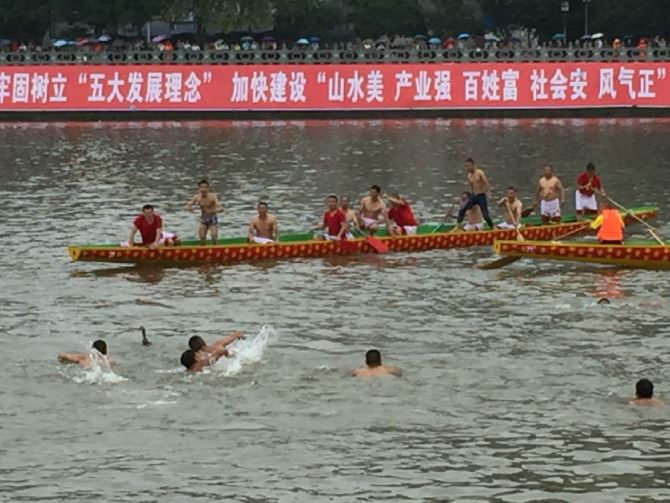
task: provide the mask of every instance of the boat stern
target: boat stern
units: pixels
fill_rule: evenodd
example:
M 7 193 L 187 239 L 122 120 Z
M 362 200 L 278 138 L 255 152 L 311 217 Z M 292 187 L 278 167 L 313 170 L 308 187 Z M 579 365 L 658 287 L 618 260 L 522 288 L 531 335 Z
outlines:
M 68 245 L 68 253 L 71 259 L 71 261 L 75 262 L 78 261 L 81 255 L 81 248 L 78 246 L 74 245 L 70 245 L 69 247 Z

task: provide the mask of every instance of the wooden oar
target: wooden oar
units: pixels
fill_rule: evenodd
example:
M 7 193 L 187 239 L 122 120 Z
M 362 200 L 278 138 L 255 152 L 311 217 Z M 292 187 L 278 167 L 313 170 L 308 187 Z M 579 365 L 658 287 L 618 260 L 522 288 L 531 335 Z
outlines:
M 495 260 L 478 266 L 479 269 L 486 270 L 496 269 L 500 268 L 517 261 L 522 257 L 516 257 L 506 256 Z M 508 200 L 504 201 L 511 218 L 517 234 L 517 240 L 521 241 L 525 241 L 525 239 L 518 227 L 518 223 L 515 219 Z
M 522 257 L 505 256 L 490 262 L 483 264 L 478 265 L 478 268 L 482 270 L 489 270 L 501 268 L 505 266 L 515 262 L 521 259 Z M 584 224 L 573 230 L 558 237 L 552 240 L 556 241 L 578 233 L 584 231 L 586 227 L 590 226 L 590 222 L 585 222 Z
M 658 235 L 655 228 L 645 221 L 636 215 L 628 209 L 614 200 L 603 192 L 599 190 L 593 190 L 613 205 L 619 209 L 623 211 L 628 215 L 646 227 L 651 236 L 662 246 L 666 246 L 666 244 Z

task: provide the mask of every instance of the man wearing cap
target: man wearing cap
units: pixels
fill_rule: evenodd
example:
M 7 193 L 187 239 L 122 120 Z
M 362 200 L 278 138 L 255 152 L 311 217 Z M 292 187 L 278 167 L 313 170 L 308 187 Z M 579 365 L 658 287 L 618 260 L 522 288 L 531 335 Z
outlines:
M 579 219 L 584 215 L 594 215 L 598 213 L 598 207 L 595 192 L 604 192 L 599 176 L 596 173 L 596 166 L 592 163 L 588 163 L 586 170 L 578 175 L 577 180 L 577 189 L 575 193 L 575 205 L 577 218 Z

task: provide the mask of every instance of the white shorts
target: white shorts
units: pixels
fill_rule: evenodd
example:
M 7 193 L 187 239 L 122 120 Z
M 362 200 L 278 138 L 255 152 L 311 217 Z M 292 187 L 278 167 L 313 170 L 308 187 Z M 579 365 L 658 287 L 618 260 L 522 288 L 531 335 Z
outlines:
M 590 196 L 582 194 L 578 189 L 575 193 L 575 205 L 577 211 L 585 210 L 589 210 L 598 211 L 597 201 L 594 193 Z
M 541 216 L 544 216 L 552 218 L 556 218 L 561 216 L 560 199 L 556 199 L 549 201 L 541 200 L 540 211 Z
M 368 228 L 373 225 L 379 225 L 381 221 L 364 217 L 361 217 L 363 228 Z
M 253 243 L 260 244 L 267 244 L 275 242 L 272 239 L 255 236 L 251 236 L 253 237 L 251 239 Z
M 418 226 L 398 226 L 397 224 L 393 224 L 393 228 L 400 230 L 404 235 L 415 235 L 417 234 Z
M 331 235 L 327 234 L 323 234 L 321 235 L 325 240 L 330 241 L 338 241 L 342 239 L 341 237 Z
M 483 223 L 475 224 L 470 224 L 468 223 L 464 225 L 463 229 L 467 231 L 478 231 L 483 229 Z
M 495 226 L 501 229 L 513 229 L 522 227 L 519 225 L 515 225 L 504 221 L 497 224 Z
M 173 239 L 177 237 L 175 233 L 166 232 L 162 231 L 161 234 L 161 238 L 159 242 L 159 245 L 164 245 L 166 241 L 167 240 L 175 240 Z M 125 241 L 120 243 L 121 248 L 122 247 L 128 247 L 129 245 L 129 241 Z

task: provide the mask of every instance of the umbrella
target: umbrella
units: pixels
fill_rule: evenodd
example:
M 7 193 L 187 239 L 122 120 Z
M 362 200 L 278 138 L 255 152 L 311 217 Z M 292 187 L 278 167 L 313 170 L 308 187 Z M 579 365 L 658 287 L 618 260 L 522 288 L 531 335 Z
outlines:
M 301 37 L 303 38 L 298 39 L 296 43 L 298 45 L 309 45 L 310 42 L 309 41 L 307 38 Z
M 487 42 L 499 42 L 500 40 L 500 38 L 495 35 L 491 33 L 487 33 L 486 35 L 485 33 L 484 40 Z
M 11 45 L 11 41 L 7 39 L 3 39 L 1 40 L 0 41 L 0 46 L 7 46 Z
M 427 38 L 424 35 L 418 34 L 414 36 L 414 40 L 424 40 Z
M 261 40 L 264 42 L 274 42 L 275 40 L 275 38 L 271 36 L 266 36 Z
M 53 43 L 53 47 L 58 48 L 63 47 L 69 45 L 69 42 L 61 39 L 62 40 L 58 40 Z
M 579 39 L 582 40 L 591 40 L 591 35 L 586 34 L 584 35 Z
M 552 39 L 555 40 L 561 40 L 565 38 L 565 34 L 563 33 L 557 33 L 553 35 Z
M 470 39 L 470 35 L 469 34 L 464 32 L 465 33 L 460 33 L 457 38 L 460 40 Z
M 432 44 L 438 45 L 442 43 L 441 39 L 437 37 L 431 37 L 428 41 L 429 44 L 434 45 Z
M 604 37 L 604 34 L 600 32 L 593 34 L 591 38 L 594 40 L 600 39 Z
M 313 36 L 309 38 L 309 42 L 313 44 L 317 44 L 320 43 L 320 38 L 315 36 Z
M 102 35 L 96 40 L 99 42 L 103 43 L 108 42 L 112 40 L 111 36 L 107 35 Z
M 152 43 L 159 43 L 169 38 L 167 35 L 157 35 L 151 39 Z
M 244 36 L 239 40 L 242 42 L 249 42 L 253 43 L 254 41 L 253 37 L 249 36 Z

